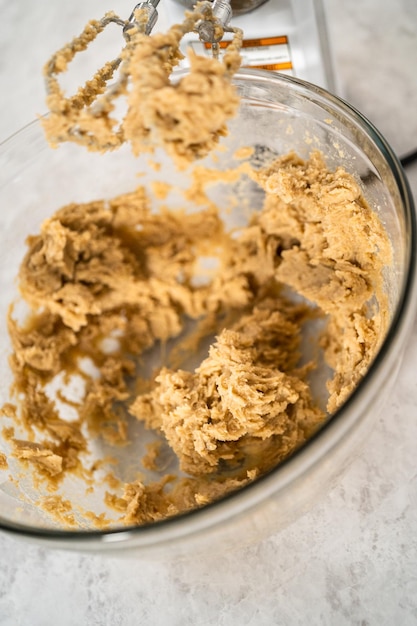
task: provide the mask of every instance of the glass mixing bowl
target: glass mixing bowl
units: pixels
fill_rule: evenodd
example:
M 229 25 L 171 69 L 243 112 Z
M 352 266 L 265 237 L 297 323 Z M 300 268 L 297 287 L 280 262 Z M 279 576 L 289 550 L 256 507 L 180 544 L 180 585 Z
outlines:
M 345 403 L 305 445 L 278 467 L 236 492 L 214 503 L 180 516 L 138 527 L 116 527 L 105 530 L 87 529 L 67 530 L 34 506 L 38 494 L 29 476 L 22 475 L 22 468 L 11 459 L 8 468 L 0 470 L 0 527 L 6 532 L 50 545 L 78 550 L 135 549 L 134 554 L 194 554 L 206 550 L 221 550 L 253 540 L 284 527 L 308 509 L 356 456 L 367 430 L 371 428 L 380 406 L 394 382 L 406 340 L 413 322 L 416 297 L 415 255 L 416 251 L 416 230 L 413 203 L 404 173 L 394 153 L 382 136 L 364 117 L 345 102 L 317 87 L 295 79 L 268 72 L 241 70 L 234 79 L 242 99 L 238 116 L 230 124 L 230 134 L 222 141 L 223 149 L 216 152 L 216 168 L 229 167 L 233 155 L 239 147 L 253 146 L 282 155 L 294 149 L 301 157 L 307 157 L 312 149 L 322 150 L 330 168 L 341 165 L 357 179 L 367 200 L 381 218 L 392 243 L 394 262 L 386 277 L 390 319 L 388 330 L 377 355 L 367 373 Z M 187 183 L 187 172 L 177 173 L 167 160 L 158 172 L 149 162 L 149 155 L 136 160 L 126 148 L 102 156 L 67 143 L 54 150 L 48 148 L 40 124 L 36 121 L 0 145 L 0 269 L 1 291 L 0 314 L 0 405 L 10 401 L 11 374 L 8 362 L 11 348 L 6 326 L 8 306 L 17 296 L 16 275 L 25 251 L 25 237 L 38 232 L 41 222 L 64 204 L 109 197 L 133 189 L 138 171 L 146 172 L 139 182 L 149 184 L 161 178 L 178 186 Z M 85 490 L 71 482 L 63 496 L 83 505 Z M 7 442 L 1 434 L 11 422 L 6 416 L 0 424 L 0 452 L 7 452 Z M 249 186 L 243 190 L 244 197 L 253 193 L 249 203 L 259 203 L 259 195 Z M 238 206 L 233 215 L 224 215 L 228 221 L 240 218 Z M 238 193 L 237 188 L 220 191 L 224 194 Z

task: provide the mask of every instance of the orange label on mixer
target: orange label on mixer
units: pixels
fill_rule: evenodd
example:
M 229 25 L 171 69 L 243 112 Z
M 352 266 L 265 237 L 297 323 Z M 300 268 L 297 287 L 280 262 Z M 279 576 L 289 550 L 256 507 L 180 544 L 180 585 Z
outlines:
M 247 39 L 243 40 L 241 54 L 243 59 L 242 66 L 249 68 L 291 72 L 293 65 L 291 59 L 289 42 L 287 36 L 272 36 L 270 37 L 264 37 Z M 220 49 L 225 49 L 229 45 L 230 41 L 224 40 L 219 43 Z M 205 43 L 203 45 L 207 53 L 211 52 L 211 44 Z M 195 43 L 193 41 L 192 45 L 195 47 Z

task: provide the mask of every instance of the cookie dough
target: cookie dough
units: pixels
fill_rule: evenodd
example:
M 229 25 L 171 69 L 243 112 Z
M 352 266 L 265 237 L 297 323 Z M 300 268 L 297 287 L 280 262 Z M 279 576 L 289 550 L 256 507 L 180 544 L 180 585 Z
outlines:
M 107 151 L 117 148 L 125 142 L 130 143 L 133 153 L 152 152 L 160 146 L 172 156 L 178 167 L 184 168 L 191 162 L 208 154 L 227 131 L 226 122 L 236 114 L 240 100 L 230 79 L 240 67 L 241 59 L 239 52 L 243 34 L 240 29 L 232 29 L 233 37 L 221 60 L 189 53 L 190 68 L 186 75 L 173 80 L 171 72 L 183 57 L 179 45 L 185 33 L 194 31 L 200 20 L 211 21 L 215 19 L 209 2 L 198 2 L 192 12 L 187 12 L 183 23 L 173 25 L 166 33 L 144 34 L 146 12 L 137 10 L 133 22 L 125 22 L 112 12 L 106 14 L 103 19 L 89 21 L 81 35 L 53 55 L 45 67 L 49 115 L 41 121 L 51 146 L 55 146 L 64 141 L 71 141 L 85 146 L 91 150 Z M 105 64 L 73 97 L 66 97 L 58 81 L 59 75 L 66 71 L 76 54 L 86 49 L 110 22 L 123 26 L 127 41 L 118 58 Z M 124 115 L 115 114 L 116 105 L 121 98 L 127 98 L 127 109 Z M 118 80 L 110 87 L 107 82 L 115 76 L 116 69 L 119 73 Z
M 94 486 L 100 461 L 86 465 L 86 452 L 97 437 L 113 446 L 127 442 L 129 420 L 136 419 L 156 435 L 159 443 L 146 454 L 145 466 L 159 468 L 160 479 L 148 482 L 140 476 L 127 482 L 117 477 L 117 468 L 108 476 L 105 503 L 118 517 L 117 523 L 143 524 L 201 506 L 251 481 L 292 454 L 344 402 L 366 372 L 383 339 L 388 323 L 382 270 L 391 263 L 390 243 L 378 218 L 366 202 L 355 179 L 341 168 L 329 172 L 322 155 L 314 151 L 306 162 L 295 154 L 283 155 L 259 170 L 250 170 L 250 157 L 245 168 L 266 193 L 262 210 L 251 215 L 247 226 L 228 232 L 213 204 L 193 214 L 166 209 L 153 213 L 144 187 L 112 199 L 63 207 L 44 223 L 40 233 L 28 238 L 28 250 L 19 273 L 21 294 L 33 312 L 22 326 L 10 311 L 9 330 L 13 345 L 12 365 L 19 402 L 15 420 L 28 431 L 28 441 L 14 440 L 14 455 L 31 466 L 52 490 L 58 490 L 64 477 L 72 473 Z M 322 326 L 320 344 L 330 369 L 327 410 L 309 382 L 317 359 L 301 360 L 304 326 L 319 319 Z M 76 374 L 84 382 L 81 396 L 74 400 L 60 388 L 54 397 L 49 391 L 55 380 L 66 381 Z M 215 338 L 196 368 L 186 368 L 186 357 L 199 351 L 210 336 Z M 200 282 L 200 260 L 209 257 L 217 260 L 217 266 Z M 178 459 L 179 471 L 163 470 L 163 454 L 167 452 Z M 159 349 L 166 357 L 151 371 L 145 372 L 147 359 Z M 90 523 L 105 527 L 111 523 L 106 517 L 89 514 Z M 201 188 L 204 171 L 200 169 L 192 193 Z M 72 516 L 65 499 L 65 515 Z
M 8 469 L 7 457 L 6 456 L 4 453 L 0 453 L 0 470 L 4 470 Z

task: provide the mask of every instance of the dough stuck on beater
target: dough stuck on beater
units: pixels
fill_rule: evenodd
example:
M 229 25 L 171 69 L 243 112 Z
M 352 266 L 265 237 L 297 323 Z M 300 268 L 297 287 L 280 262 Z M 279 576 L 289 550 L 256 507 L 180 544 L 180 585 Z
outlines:
M 239 52 L 242 42 L 242 31 L 232 28 L 233 37 L 221 60 L 189 52 L 190 70 L 185 76 L 172 76 L 173 71 L 183 57 L 179 46 L 185 34 L 194 31 L 198 25 L 214 19 L 210 2 L 199 2 L 191 12 L 186 12 L 184 23 L 172 25 L 166 33 L 146 34 L 146 14 L 140 9 L 135 12 L 133 22 L 124 21 L 113 13 L 107 13 L 103 19 L 90 21 L 80 35 L 52 56 L 45 67 L 49 115 L 41 121 L 47 137 L 53 147 L 66 140 L 86 146 L 89 150 L 102 151 L 113 150 L 128 141 L 134 153 L 151 152 L 157 147 L 163 147 L 181 169 L 196 159 L 206 156 L 227 132 L 227 121 L 237 113 L 239 99 L 231 80 L 240 65 L 241 59 Z M 73 97 L 65 97 L 57 78 L 64 72 L 77 53 L 85 50 L 111 22 L 123 26 L 126 43 L 118 58 L 106 63 Z M 123 97 L 127 99 L 127 111 L 122 115 L 115 115 L 116 102 Z M 108 82 L 115 77 L 117 71 L 118 79 L 109 87 Z

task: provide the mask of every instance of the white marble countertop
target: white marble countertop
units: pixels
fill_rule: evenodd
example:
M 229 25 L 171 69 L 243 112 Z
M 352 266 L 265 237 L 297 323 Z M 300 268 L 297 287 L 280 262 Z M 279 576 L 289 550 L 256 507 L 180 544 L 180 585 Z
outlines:
M 416 451 L 417 433 L 417 328 L 416 324 L 394 390 L 360 456 L 330 493 L 311 511 L 288 528 L 252 547 L 224 555 L 220 567 L 209 558 L 198 562 L 145 561 L 133 558 L 67 553 L 39 548 L 0 534 L 0 622 L 1 626 L 98 625 L 212 625 L 226 626 L 312 625 L 411 626 L 417 624 L 417 477 Z M 417 147 L 417 5 L 415 0 L 328 0 L 328 24 L 345 98 L 363 112 L 383 133 L 399 155 Z M 1 93 L 0 140 L 6 137 L 44 110 L 40 69 L 48 55 L 75 33 L 91 15 L 100 15 L 109 7 L 126 14 L 125 1 L 95 0 L 56 4 L 46 0 L 11 2 L 0 0 L 0 75 Z M 412 189 L 417 198 L 417 164 L 407 169 Z

